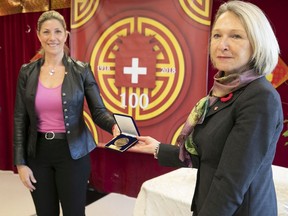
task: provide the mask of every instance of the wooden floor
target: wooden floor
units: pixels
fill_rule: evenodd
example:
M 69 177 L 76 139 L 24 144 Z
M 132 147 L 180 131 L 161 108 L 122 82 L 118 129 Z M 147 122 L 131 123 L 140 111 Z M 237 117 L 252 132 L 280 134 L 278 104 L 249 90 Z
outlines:
M 29 191 L 24 187 L 20 181 L 19 176 L 10 171 L 0 171 L 0 201 L 1 205 L 0 210 L 0 216 L 36 216 L 35 210 L 31 196 Z M 105 194 L 98 193 L 92 190 L 88 190 L 87 197 L 86 216 L 132 216 L 135 203 L 135 198 L 129 197 L 124 195 L 113 193 L 107 195 Z M 113 208 L 111 208 L 111 203 L 113 203 Z

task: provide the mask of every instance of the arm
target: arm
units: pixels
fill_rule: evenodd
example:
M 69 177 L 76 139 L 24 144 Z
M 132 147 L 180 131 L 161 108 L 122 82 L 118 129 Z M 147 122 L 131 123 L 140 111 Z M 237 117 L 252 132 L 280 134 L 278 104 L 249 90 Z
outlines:
M 16 92 L 16 96 L 14 114 L 14 164 L 17 165 L 17 169 L 20 179 L 25 186 L 31 191 L 36 189 L 31 182 L 36 183 L 36 179 L 34 178 L 33 173 L 30 168 L 26 164 L 26 148 L 27 136 L 29 124 L 29 119 L 25 104 L 25 99 L 26 81 L 25 74 L 21 68 L 19 75 Z
M 85 78 L 84 82 L 85 94 L 86 100 L 89 107 L 90 112 L 94 122 L 100 127 L 110 133 L 113 133 L 114 136 L 118 134 L 119 134 L 119 129 L 117 125 L 116 126 L 115 121 L 113 117 L 110 112 L 108 112 L 105 106 L 101 97 L 99 88 L 97 83 L 91 70 L 91 66 L 87 63 L 85 70 Z
M 17 85 L 15 102 L 14 115 L 14 164 L 17 165 L 25 165 L 26 163 L 26 148 L 28 138 L 28 134 L 29 120 L 28 113 L 26 109 L 25 101 L 26 83 L 26 78 L 22 67 L 19 74 Z
M 175 145 L 167 144 L 161 144 L 159 149 L 158 156 L 158 160 L 159 164 L 163 166 L 180 167 L 186 167 L 185 163 L 181 162 L 179 158 L 179 147 Z M 195 164 L 192 161 L 193 165 Z
M 155 159 L 158 159 L 159 164 L 163 166 L 180 167 L 185 167 L 185 164 L 179 160 L 179 147 L 174 145 L 168 144 L 163 144 L 161 143 L 157 140 L 149 136 L 138 136 L 137 139 L 138 139 L 138 143 L 132 147 L 131 148 L 134 152 L 145 153 L 153 155 Z

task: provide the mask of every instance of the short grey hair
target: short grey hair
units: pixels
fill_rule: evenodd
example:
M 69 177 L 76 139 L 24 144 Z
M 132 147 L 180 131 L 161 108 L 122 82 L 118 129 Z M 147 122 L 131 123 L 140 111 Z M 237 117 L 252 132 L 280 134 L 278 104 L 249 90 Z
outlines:
M 277 65 L 280 51 L 279 47 L 278 42 L 272 28 L 270 23 L 262 10 L 257 6 L 251 3 L 237 0 L 233 0 L 225 3 L 220 6 L 216 14 L 214 23 L 212 28 L 214 27 L 215 23 L 219 17 L 224 13 L 228 11 L 234 13 L 241 21 L 246 31 L 253 50 L 253 52 L 250 64 L 250 69 L 254 68 L 255 71 L 260 75 L 266 75 L 272 72 Z

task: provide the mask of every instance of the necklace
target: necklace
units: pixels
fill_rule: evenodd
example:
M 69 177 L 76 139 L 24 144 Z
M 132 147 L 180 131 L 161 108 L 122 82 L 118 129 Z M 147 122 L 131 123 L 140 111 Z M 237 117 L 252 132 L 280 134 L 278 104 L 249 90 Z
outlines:
M 53 68 L 49 70 L 50 77 L 51 76 L 55 74 L 55 68 Z

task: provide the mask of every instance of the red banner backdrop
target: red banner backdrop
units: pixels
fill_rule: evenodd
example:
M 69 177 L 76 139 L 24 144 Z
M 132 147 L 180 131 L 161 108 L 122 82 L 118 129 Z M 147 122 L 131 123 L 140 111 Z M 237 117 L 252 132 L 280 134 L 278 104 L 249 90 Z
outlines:
M 99 85 L 104 102 L 111 113 L 121 113 L 133 116 L 142 135 L 150 135 L 162 142 L 173 144 L 193 105 L 206 94 L 207 86 L 208 52 L 208 43 L 211 17 L 212 1 L 208 0 L 197 1 L 179 0 L 148 0 L 144 1 L 138 0 L 93 0 L 87 1 L 73 0 L 71 6 L 71 55 L 79 60 L 90 62 L 96 79 Z M 107 192 L 113 191 L 135 196 L 144 180 L 162 174 L 170 169 L 158 167 L 150 155 L 140 155 L 132 152 L 120 153 L 98 148 L 92 155 L 92 174 L 91 181 L 97 189 Z M 88 125 L 98 143 L 104 143 L 111 139 L 111 135 L 94 126 L 89 114 L 89 110 L 85 107 L 84 114 Z

